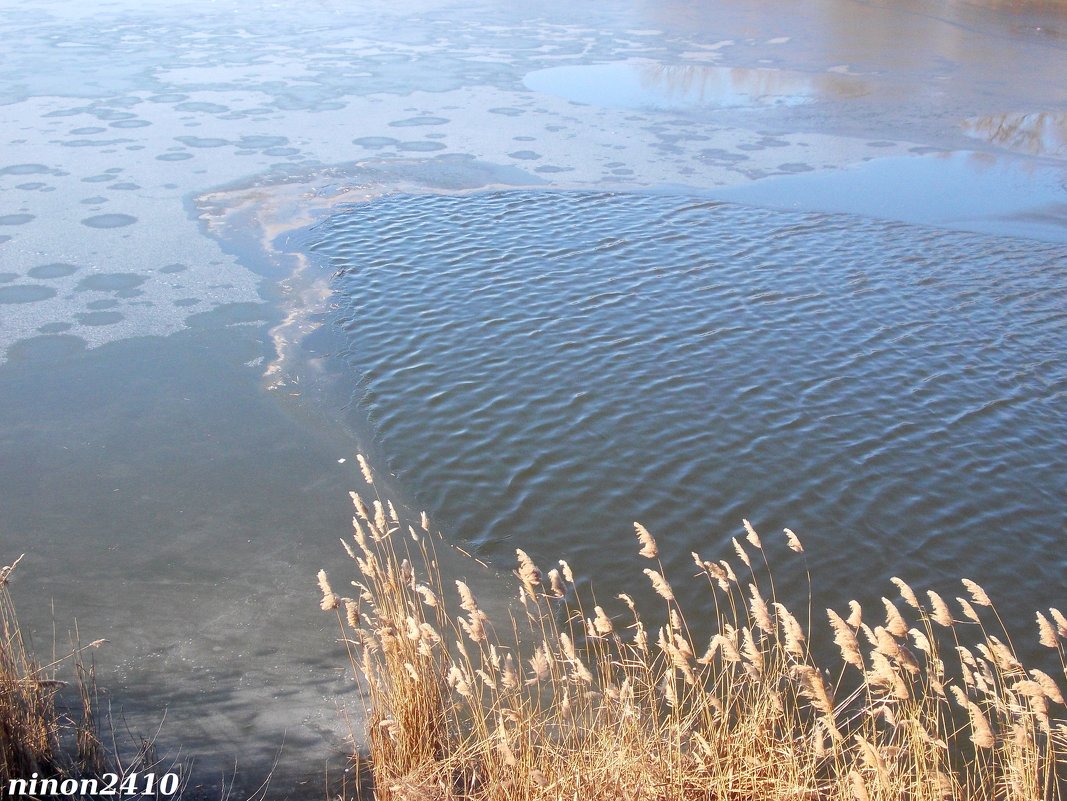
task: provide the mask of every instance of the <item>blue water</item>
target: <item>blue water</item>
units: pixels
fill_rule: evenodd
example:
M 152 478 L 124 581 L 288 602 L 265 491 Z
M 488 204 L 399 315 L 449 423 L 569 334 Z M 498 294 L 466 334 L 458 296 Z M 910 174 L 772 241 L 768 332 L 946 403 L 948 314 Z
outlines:
M 460 197 L 398 196 L 350 207 L 313 231 L 311 249 L 335 272 L 334 346 L 353 387 L 347 413 L 354 426 L 369 419 L 378 449 L 419 506 L 434 510 L 446 532 L 499 564 L 510 564 L 517 546 L 548 562 L 565 556 L 605 594 L 631 588 L 637 571 L 631 522 L 640 519 L 658 536 L 668 569 L 683 577 L 694 549 L 713 559 L 729 556 L 743 516 L 771 535 L 788 525 L 804 539 L 830 600 L 878 598 L 892 575 L 952 592 L 960 570 L 1000 591 L 1005 607 L 1027 619 L 1037 605 L 1065 589 L 1061 548 L 1067 502 L 1064 401 L 1067 390 L 1067 254 L 1062 246 L 834 214 L 785 212 L 674 196 L 593 193 L 499 192 Z M 797 589 L 803 572 L 797 564 L 782 567 L 782 582 Z

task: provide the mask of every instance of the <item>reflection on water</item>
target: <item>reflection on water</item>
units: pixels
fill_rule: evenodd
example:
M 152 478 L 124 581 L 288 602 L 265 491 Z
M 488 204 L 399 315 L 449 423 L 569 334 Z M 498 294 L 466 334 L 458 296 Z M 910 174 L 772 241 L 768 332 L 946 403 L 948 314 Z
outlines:
M 766 531 L 792 526 L 847 592 L 883 592 L 888 569 L 917 582 L 943 582 L 964 564 L 1021 616 L 1064 587 L 1061 559 L 1033 565 L 1032 554 L 1050 545 L 1062 530 L 1067 431 L 1060 408 L 1067 381 L 1062 281 L 1067 265 L 1062 246 L 829 215 L 788 213 L 672 197 L 514 191 L 465 197 L 392 197 L 340 213 L 316 231 L 313 248 L 337 272 L 336 348 L 354 382 L 348 411 L 357 422 L 371 420 L 380 449 L 403 484 L 453 532 L 499 564 L 510 564 L 517 544 L 543 560 L 564 555 L 577 567 L 597 571 L 597 590 L 608 594 L 631 588 L 631 520 L 640 519 L 656 532 L 667 567 L 683 575 L 693 549 L 722 558 L 742 515 Z M 1023 568 L 1035 579 L 1032 591 L 1016 585 Z
M 1067 157 L 1067 112 L 1036 112 L 1031 113 L 1005 113 L 973 118 L 964 121 L 963 130 L 972 137 L 985 140 L 1012 150 L 1033 155 Z
M 796 106 L 824 99 L 837 99 L 860 96 L 866 91 L 863 82 L 853 77 L 833 73 L 813 74 L 766 68 L 715 67 L 695 65 L 670 65 L 646 62 L 621 63 L 555 67 L 530 73 L 524 79 L 525 86 L 533 90 L 562 96 L 575 102 L 621 108 L 652 109 L 679 109 Z
M 849 213 L 983 233 L 1036 238 L 1056 242 L 1067 242 L 1067 190 L 1064 186 L 1062 171 L 1025 160 L 986 153 L 960 151 L 919 156 L 875 159 L 844 170 L 830 170 L 770 178 L 752 184 L 715 191 L 712 195 L 732 201 L 786 209 L 794 208 Z

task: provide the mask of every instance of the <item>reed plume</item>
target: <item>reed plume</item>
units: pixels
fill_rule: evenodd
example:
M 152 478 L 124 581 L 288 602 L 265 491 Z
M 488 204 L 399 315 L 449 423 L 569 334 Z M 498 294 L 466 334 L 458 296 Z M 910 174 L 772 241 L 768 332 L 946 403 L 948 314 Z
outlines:
M 1065 738 L 1061 620 L 1060 613 L 1039 614 L 1039 635 L 1054 663 L 1044 670 L 1023 665 L 1001 628 L 957 624 L 942 597 L 930 590 L 927 603 L 901 579 L 893 580 L 905 604 L 882 599 L 883 624 L 863 623 L 864 609 L 852 601 L 847 619 L 827 609 L 828 625 L 804 627 L 782 599 L 759 589 L 774 585 L 736 539 L 732 545 L 753 580 L 740 584 L 729 560 L 707 561 L 692 555 L 712 610 L 686 615 L 662 566 L 641 569 L 652 586 L 601 603 L 576 583 L 566 561 L 543 577 L 527 552 L 518 549 L 514 604 L 490 614 L 463 579 L 455 582 L 457 593 L 447 598 L 432 536 L 413 543 L 380 528 L 371 505 L 356 503 L 357 517 L 370 533 L 369 552 L 354 559 L 361 598 L 337 598 L 341 634 L 367 687 L 367 740 L 376 796 L 386 801 L 423 799 L 497 801 L 600 800 L 823 801 L 1025 801 L 1063 799 Z M 656 559 L 659 551 L 646 528 L 637 524 L 635 558 Z M 745 522 L 747 544 L 765 554 L 776 549 Z M 982 588 L 965 581 L 971 604 L 996 611 Z M 803 555 L 798 538 L 788 530 L 782 551 Z M 396 581 L 406 563 L 410 581 Z M 319 587 L 325 599 L 334 593 L 327 583 Z

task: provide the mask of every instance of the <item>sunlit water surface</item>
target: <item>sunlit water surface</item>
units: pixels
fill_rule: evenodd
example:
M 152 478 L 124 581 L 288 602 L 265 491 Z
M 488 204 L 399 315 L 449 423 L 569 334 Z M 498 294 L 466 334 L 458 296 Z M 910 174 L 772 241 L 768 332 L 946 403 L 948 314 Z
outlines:
M 631 588 L 639 574 L 631 521 L 640 520 L 659 536 L 667 565 L 679 578 L 691 572 L 690 551 L 724 559 L 746 516 L 766 533 L 792 527 L 806 540 L 827 600 L 885 595 L 890 574 L 951 591 L 960 570 L 1003 589 L 1029 579 L 1001 601 L 1025 620 L 1052 590 L 1063 591 L 1063 556 L 1056 544 L 1064 526 L 1067 423 L 1062 413 L 1067 387 L 1067 255 L 1062 246 L 837 215 L 783 212 L 673 196 L 515 191 L 457 197 L 399 196 L 349 208 L 312 232 L 311 248 L 335 274 L 334 344 L 354 381 L 348 415 L 355 426 L 369 419 L 382 454 L 420 504 L 437 512 L 450 533 L 500 564 L 510 564 L 516 545 L 548 562 L 564 555 L 607 593 Z M 794 588 L 803 571 L 782 566 Z

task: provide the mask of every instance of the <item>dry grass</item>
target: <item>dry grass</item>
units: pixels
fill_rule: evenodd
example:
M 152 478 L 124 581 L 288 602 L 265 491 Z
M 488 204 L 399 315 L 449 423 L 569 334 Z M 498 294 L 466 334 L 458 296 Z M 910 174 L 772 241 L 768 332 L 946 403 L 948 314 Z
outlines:
M 19 557 L 11 565 L 0 567 L 0 797 L 6 797 L 9 779 L 88 779 L 106 775 L 116 777 L 115 785 L 120 787 L 127 777 L 169 771 L 184 772 L 184 766 L 172 762 L 162 763 L 154 759 L 152 742 L 141 739 L 127 755 L 122 755 L 112 732 L 109 748 L 102 742 L 96 712 L 95 668 L 83 658 L 86 651 L 101 646 L 106 640 L 97 640 L 83 646 L 74 638 L 67 652 L 43 664 L 31 653 L 19 624 L 9 587 L 9 579 L 23 557 Z M 61 671 L 70 675 L 70 682 L 59 679 Z M 184 790 L 184 778 L 179 785 L 178 795 Z
M 42 666 L 27 649 L 9 590 L 9 578 L 23 557 L 19 557 L 11 565 L 0 567 L 0 706 L 0 781 L 5 787 L 7 778 L 30 776 L 33 772 L 43 776 L 66 775 L 76 771 L 101 769 L 103 765 L 103 748 L 97 735 L 91 700 L 92 694 L 91 668 L 87 668 L 81 657 L 82 650 L 102 645 L 102 640 L 91 643 L 83 648 L 75 646 L 69 654 Z M 70 717 L 57 710 L 56 696 L 67 683 L 57 679 L 57 668 L 67 661 L 73 665 L 81 708 L 79 718 Z
M 803 626 L 775 596 L 761 538 L 747 523 L 734 560 L 708 561 L 693 553 L 698 580 L 708 586 L 708 604 L 692 619 L 714 634 L 697 639 L 660 563 L 654 537 L 638 524 L 634 551 L 655 594 L 647 609 L 624 594 L 603 606 L 580 596 L 566 562 L 544 574 L 519 550 L 517 601 L 504 619 L 491 620 L 464 582 L 445 587 L 425 517 L 419 529 L 403 523 L 391 505 L 355 495 L 354 541 L 342 540 L 358 571 L 353 598 L 336 595 L 324 571 L 318 576 L 325 610 L 335 610 L 353 666 L 367 681 L 369 758 L 377 798 L 397 801 L 443 799 L 643 799 L 907 801 L 1060 799 L 1063 793 L 1064 703 L 1061 686 L 1067 619 L 1055 609 L 1038 617 L 1040 642 L 1049 648 L 1056 675 L 1022 666 L 984 590 L 969 581 L 952 606 L 934 593 L 920 595 L 896 578 L 897 599 L 876 610 L 827 611 L 827 625 Z M 783 547 L 802 554 L 801 541 L 787 530 Z

